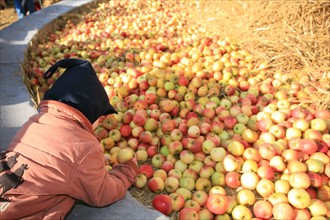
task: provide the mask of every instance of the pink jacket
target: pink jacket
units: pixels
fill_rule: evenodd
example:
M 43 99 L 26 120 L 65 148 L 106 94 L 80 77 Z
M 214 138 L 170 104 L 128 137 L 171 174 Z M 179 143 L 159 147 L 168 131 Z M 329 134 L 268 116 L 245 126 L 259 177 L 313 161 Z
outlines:
M 17 161 L 9 171 L 23 171 L 22 177 L 24 181 L 16 187 L 8 190 L 3 196 L 7 201 L 0 202 L 0 219 L 63 219 L 74 204 L 75 200 L 81 200 L 92 206 L 105 206 L 123 198 L 127 190 L 135 180 L 138 168 L 136 164 L 131 161 L 126 164 L 115 165 L 111 171 L 107 172 L 105 168 L 105 159 L 98 140 L 94 135 L 92 125 L 86 117 L 78 110 L 60 102 L 47 100 L 40 104 L 40 113 L 33 116 L 27 121 L 16 135 L 10 145 L 4 162 L 17 153 Z

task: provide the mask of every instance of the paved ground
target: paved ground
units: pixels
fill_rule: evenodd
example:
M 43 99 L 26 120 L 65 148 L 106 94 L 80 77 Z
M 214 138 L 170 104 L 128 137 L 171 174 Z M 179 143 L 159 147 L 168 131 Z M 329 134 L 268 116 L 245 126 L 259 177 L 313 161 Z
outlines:
M 20 63 L 23 63 L 24 54 L 29 42 L 36 33 L 44 26 L 61 15 L 66 13 L 75 8 L 93 1 L 94 0 L 63 0 L 63 1 L 43 9 L 32 14 L 0 31 L 0 151 L 6 149 L 14 135 L 28 118 L 37 112 L 32 103 L 30 97 L 20 74 Z M 166 217 L 155 211 L 147 208 L 142 205 L 129 194 L 124 200 L 118 202 L 102 211 L 100 209 L 93 211 L 88 207 L 81 205 L 76 206 L 69 217 L 69 219 L 131 219 L 166 219 Z
M 0 151 L 6 148 L 16 132 L 29 117 L 36 112 L 30 100 L 30 97 L 19 73 L 20 71 L 20 63 L 23 63 L 24 54 L 29 42 L 32 38 L 42 27 L 63 14 L 68 12 L 73 9 L 82 5 L 92 2 L 92 0 L 85 0 L 73 1 L 65 0 L 36 12 L 16 22 L 4 29 L 0 31 Z

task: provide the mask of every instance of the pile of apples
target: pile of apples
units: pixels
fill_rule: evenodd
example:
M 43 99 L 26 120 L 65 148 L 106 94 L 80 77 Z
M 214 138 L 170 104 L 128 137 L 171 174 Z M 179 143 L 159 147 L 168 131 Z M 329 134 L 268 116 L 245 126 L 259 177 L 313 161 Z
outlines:
M 57 60 L 68 57 L 89 59 L 106 91 L 110 102 L 119 112 L 115 115 L 109 115 L 101 119 L 95 130 L 107 161 L 106 167 L 110 170 L 112 165 L 119 161 L 125 161 L 135 154 L 141 168 L 134 186 L 154 193 L 153 207 L 163 213 L 181 219 L 328 219 L 330 215 L 330 158 L 330 111 L 319 109 L 306 101 L 307 94 L 314 92 L 316 88 L 289 81 L 290 76 L 269 68 L 264 63 L 256 62 L 249 52 L 224 36 L 211 35 L 204 30 L 188 23 L 189 14 L 185 9 L 193 6 L 194 1 L 110 1 L 100 4 L 77 23 L 67 19 L 63 28 L 48 35 L 48 39 L 40 41 L 36 49 L 29 54 L 33 71 L 29 86 L 42 97 L 63 70 L 61 70 L 46 82 L 41 75 Z M 131 149 L 126 153 L 117 154 L 122 149 Z

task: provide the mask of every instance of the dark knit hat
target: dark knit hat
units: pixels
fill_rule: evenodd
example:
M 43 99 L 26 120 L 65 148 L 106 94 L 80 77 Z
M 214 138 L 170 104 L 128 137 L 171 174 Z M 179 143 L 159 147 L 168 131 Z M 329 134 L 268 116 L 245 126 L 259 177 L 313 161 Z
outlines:
M 44 100 L 54 100 L 62 102 L 75 108 L 84 114 L 88 118 L 91 123 L 94 123 L 100 116 L 110 114 L 117 113 L 117 112 L 110 103 L 108 97 L 93 68 L 90 62 L 86 60 L 70 58 L 59 60 L 44 73 L 44 78 L 50 78 L 56 71 L 58 67 L 66 68 L 62 75 L 58 78 L 50 89 L 44 94 Z

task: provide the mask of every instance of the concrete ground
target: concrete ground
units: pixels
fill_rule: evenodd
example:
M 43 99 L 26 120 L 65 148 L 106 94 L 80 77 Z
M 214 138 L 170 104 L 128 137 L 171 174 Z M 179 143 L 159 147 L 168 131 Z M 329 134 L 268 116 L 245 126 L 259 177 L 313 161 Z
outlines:
M 20 65 L 24 60 L 24 54 L 33 36 L 43 27 L 61 15 L 67 13 L 72 10 L 93 1 L 93 0 L 65 0 L 36 12 L 16 22 L 4 29 L 0 31 L 0 151 L 5 150 L 16 133 L 29 117 L 38 112 L 34 107 L 27 89 L 22 80 Z M 83 205 L 77 205 L 71 213 L 68 219 L 156 219 L 168 219 L 160 213 L 143 206 L 128 193 L 125 199 L 114 204 L 108 207 L 104 210 L 98 209 L 93 210 Z

